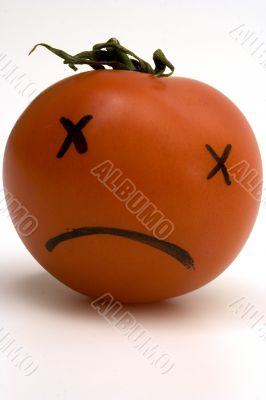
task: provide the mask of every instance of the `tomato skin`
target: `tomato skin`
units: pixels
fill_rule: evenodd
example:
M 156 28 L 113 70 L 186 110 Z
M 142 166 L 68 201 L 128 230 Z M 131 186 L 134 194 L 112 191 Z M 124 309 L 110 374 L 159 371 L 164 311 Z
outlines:
M 4 160 L 4 186 L 38 221 L 38 229 L 26 238 L 18 232 L 27 248 L 40 264 L 55 277 L 72 288 L 89 296 L 96 297 L 109 292 L 117 299 L 125 303 L 150 302 L 164 299 L 186 293 L 202 286 L 218 276 L 235 258 L 247 240 L 256 218 L 259 204 L 234 178 L 230 186 L 226 184 L 221 170 L 209 180 L 207 176 L 217 163 L 206 149 L 206 144 L 210 145 L 220 157 L 228 144 L 232 144 L 232 149 L 225 163 L 228 169 L 244 160 L 257 175 L 258 190 L 262 181 L 262 169 L 259 151 L 253 132 L 244 116 L 232 102 L 217 90 L 201 82 L 186 78 L 157 78 L 148 74 L 128 71 L 99 70 L 75 75 L 54 84 L 39 95 L 28 107 L 17 121 L 8 140 Z M 120 183 L 127 178 L 174 224 L 174 230 L 166 241 L 178 245 L 190 253 L 194 261 L 194 269 L 188 269 L 168 254 L 136 241 L 112 235 L 96 235 L 80 237 L 60 244 L 50 253 L 45 246 L 48 240 L 61 233 L 80 227 L 113 227 L 153 235 L 125 206 L 116 196 L 89 171 L 106 160 L 110 160 L 114 167 L 121 171 Z M 83 116 L 89 114 L 93 117 L 83 130 L 88 146 L 88 151 L 80 155 L 72 143 L 63 158 L 57 158 L 57 154 L 67 134 L 59 120 L 64 116 L 76 124 Z

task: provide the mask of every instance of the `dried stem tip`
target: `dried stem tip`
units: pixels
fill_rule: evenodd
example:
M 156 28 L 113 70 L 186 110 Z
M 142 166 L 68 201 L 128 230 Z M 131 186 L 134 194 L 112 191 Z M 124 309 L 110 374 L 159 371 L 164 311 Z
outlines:
M 155 69 L 147 62 L 140 58 L 131 51 L 122 46 L 116 38 L 111 38 L 105 43 L 95 44 L 91 50 L 82 52 L 72 56 L 61 50 L 52 47 L 46 44 L 42 43 L 35 45 L 29 54 L 30 54 L 39 46 L 43 46 L 64 60 L 64 64 L 66 64 L 75 71 L 78 69 L 75 65 L 81 65 L 86 64 L 96 70 L 106 68 L 103 66 L 108 66 L 114 69 L 135 71 L 144 73 L 148 73 L 158 77 L 166 77 L 171 75 L 174 71 L 174 67 L 171 63 L 165 56 L 161 49 L 157 49 L 153 54 L 153 60 L 155 65 Z M 170 69 L 170 73 L 164 73 L 166 68 Z

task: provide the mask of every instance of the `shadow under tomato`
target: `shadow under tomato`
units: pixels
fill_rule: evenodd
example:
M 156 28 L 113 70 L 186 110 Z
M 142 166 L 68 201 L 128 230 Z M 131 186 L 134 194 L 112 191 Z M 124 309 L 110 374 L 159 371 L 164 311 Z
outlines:
M 213 281 L 202 288 L 182 296 L 176 298 L 155 303 L 135 305 L 124 305 L 121 309 L 121 316 L 125 311 L 130 312 L 139 323 L 148 324 L 149 327 L 159 325 L 168 328 L 178 329 L 192 327 L 199 329 L 219 329 L 227 326 L 229 311 L 228 305 L 243 296 L 249 297 L 253 292 L 256 300 L 258 297 L 258 288 L 254 286 L 250 282 L 242 281 L 236 277 L 229 274 L 225 273 Z M 48 273 L 42 270 L 35 273 L 29 273 L 27 266 L 19 265 L 20 275 L 10 272 L 11 276 L 6 277 L 6 282 L 0 282 L 0 293 L 8 298 L 12 297 L 12 302 L 17 301 L 39 311 L 43 310 L 58 314 L 63 314 L 72 315 L 76 318 L 102 319 L 102 323 L 106 323 L 91 306 L 92 299 L 76 292 L 58 281 Z

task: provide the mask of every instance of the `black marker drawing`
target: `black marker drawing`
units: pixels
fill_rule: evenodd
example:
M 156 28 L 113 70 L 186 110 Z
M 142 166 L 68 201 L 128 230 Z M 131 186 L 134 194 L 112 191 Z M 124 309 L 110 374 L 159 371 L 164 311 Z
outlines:
M 68 133 L 57 155 L 57 158 L 62 158 L 72 143 L 73 142 L 78 153 L 81 154 L 87 152 L 88 148 L 85 136 L 83 134 L 82 130 L 93 117 L 90 115 L 86 115 L 81 118 L 79 122 L 75 125 L 72 121 L 64 117 L 61 117 L 60 120 L 61 123 Z
M 134 231 L 108 227 L 85 227 L 81 228 L 77 228 L 54 237 L 46 243 L 46 249 L 51 253 L 57 245 L 64 241 L 88 235 L 103 234 L 113 235 L 127 238 L 133 240 L 137 241 L 155 248 L 166 253 L 174 258 L 181 263 L 188 269 L 194 268 L 194 261 L 190 254 L 185 250 L 178 246 L 169 242 L 155 238 L 155 237 L 138 232 Z
M 219 170 L 221 170 L 223 174 L 225 182 L 227 185 L 231 185 L 231 182 L 229 176 L 228 171 L 225 165 L 225 163 L 229 155 L 232 148 L 232 144 L 228 144 L 225 148 L 223 153 L 221 157 L 219 157 L 210 145 L 206 144 L 205 146 L 208 151 L 216 161 L 217 165 L 213 168 L 209 174 L 208 173 L 207 179 L 211 179 Z

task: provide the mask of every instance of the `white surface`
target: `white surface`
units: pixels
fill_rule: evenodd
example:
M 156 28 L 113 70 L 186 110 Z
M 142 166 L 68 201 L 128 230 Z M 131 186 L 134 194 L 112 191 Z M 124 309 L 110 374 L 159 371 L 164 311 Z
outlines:
M 237 259 L 220 277 L 200 290 L 162 304 L 129 308 L 136 319 L 150 334 L 153 342 L 169 355 L 175 366 L 168 374 L 162 375 L 159 370 L 152 366 L 118 329 L 110 325 L 91 308 L 89 299 L 70 290 L 51 277 L 35 262 L 19 240 L 9 219 L 0 213 L 0 327 L 7 331 L 40 368 L 28 377 L 0 351 L 0 400 L 28 399 L 48 400 L 61 399 L 135 399 L 181 399 L 254 400 L 266 398 L 265 362 L 266 356 L 266 341 L 259 337 L 259 332 L 228 305 L 244 296 L 262 315 L 266 315 L 265 228 L 266 206 L 261 208 L 258 220 L 247 244 Z M 228 33 L 243 23 L 262 41 L 266 41 L 266 5 L 265 1 L 169 1 L 158 0 L 129 2 L 120 0 L 104 1 L 61 1 L 0 0 L 0 52 L 8 55 L 23 73 L 32 81 L 39 92 L 57 80 L 73 73 L 55 57 L 42 49 L 30 57 L 26 55 L 34 44 L 42 41 L 71 52 L 78 52 L 113 37 L 117 37 L 127 47 L 149 60 L 154 50 L 160 46 L 176 67 L 175 74 L 195 78 L 208 83 L 220 90 L 235 102 L 248 119 L 256 135 L 264 162 L 266 155 L 266 91 L 266 73 L 256 57 Z M 0 151 L 1 159 L 10 130 L 18 117 L 29 102 L 28 98 L 20 96 L 11 84 L 0 77 L 0 126 L 1 130 Z

